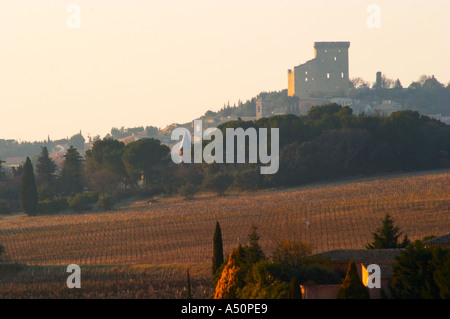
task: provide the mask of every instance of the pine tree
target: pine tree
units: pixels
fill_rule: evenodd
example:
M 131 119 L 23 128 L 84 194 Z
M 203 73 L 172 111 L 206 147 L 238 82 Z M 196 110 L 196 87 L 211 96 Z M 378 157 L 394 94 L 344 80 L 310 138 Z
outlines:
M 394 222 L 390 215 L 386 214 L 384 219 L 382 223 L 382 227 L 377 229 L 376 233 L 373 233 L 374 241 L 371 243 L 366 245 L 366 249 L 376 249 L 399 248 L 403 248 L 407 246 L 410 242 L 406 235 L 401 243 L 397 241 L 402 234 L 399 227 L 394 226 Z
M 24 212 L 29 215 L 33 216 L 37 214 L 38 206 L 38 196 L 35 182 L 35 178 L 33 168 L 31 161 L 29 157 L 27 157 L 23 168 L 23 172 L 21 180 L 20 196 L 20 200 L 21 206 Z
M 81 192 L 84 186 L 84 182 L 82 162 L 82 158 L 77 149 L 71 146 L 67 151 L 64 157 L 65 159 L 62 166 L 60 181 L 61 179 L 61 188 L 65 194 L 69 195 Z
M 338 293 L 337 299 L 369 299 L 369 294 L 367 289 L 359 278 L 354 261 L 352 260 L 349 264 L 346 276 L 343 281 Z
M 251 263 L 255 263 L 262 259 L 266 258 L 265 257 L 264 253 L 261 246 L 259 244 L 260 235 L 257 232 L 257 228 L 254 224 L 253 226 L 252 224 L 251 231 L 248 236 L 249 244 L 248 251 L 249 249 L 249 262 Z
M 221 265 L 224 261 L 223 250 L 223 244 L 222 239 L 221 228 L 219 222 L 217 221 L 214 235 L 213 240 L 213 259 L 212 263 L 213 263 L 212 269 L 213 275 L 217 272 Z
M 57 167 L 55 162 L 49 157 L 49 153 L 48 152 L 47 147 L 43 146 L 42 149 L 41 153 L 37 161 L 36 168 L 36 174 L 37 180 L 43 183 L 47 184 L 47 186 L 51 186 L 53 181 L 55 172 Z

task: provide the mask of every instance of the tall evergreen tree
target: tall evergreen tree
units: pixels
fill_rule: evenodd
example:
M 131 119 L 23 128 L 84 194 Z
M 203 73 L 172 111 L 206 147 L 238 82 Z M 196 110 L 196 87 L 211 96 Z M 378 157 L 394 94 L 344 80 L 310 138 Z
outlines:
M 219 222 L 217 221 L 214 235 L 213 240 L 213 264 L 212 268 L 213 276 L 217 271 L 221 265 L 224 261 L 223 250 L 223 243 L 222 239 L 221 228 Z
M 399 244 L 399 238 L 402 234 L 399 227 L 394 226 L 394 222 L 392 218 L 389 214 L 386 214 L 384 219 L 382 223 L 382 227 L 377 229 L 376 233 L 373 233 L 374 241 L 371 243 L 366 245 L 366 249 L 376 249 L 399 248 L 403 248 L 407 246 L 410 242 L 405 234 L 403 241 Z
M 417 240 L 404 249 L 395 259 L 392 277 L 390 283 L 390 287 L 395 297 L 403 299 L 435 299 L 440 297 L 440 292 L 445 296 L 445 289 L 440 289 L 439 285 L 444 284 L 446 279 L 449 283 L 447 272 L 443 278 L 439 278 L 441 273 L 445 268 L 439 265 L 440 253 L 439 248 L 429 249 L 424 247 L 424 245 L 421 241 Z
M 369 294 L 367 289 L 359 278 L 354 261 L 352 260 L 349 264 L 346 276 L 343 281 L 339 290 L 337 298 L 340 299 L 369 299 Z
M 83 173 L 82 158 L 80 154 L 77 149 L 71 146 L 67 151 L 63 158 L 65 158 L 62 167 L 60 181 L 61 179 L 61 188 L 64 193 L 68 195 L 81 192 L 84 186 L 84 178 Z
M 190 276 L 189 267 L 187 270 L 187 297 L 188 299 L 192 299 L 191 285 L 191 281 Z
M 27 215 L 33 216 L 37 214 L 38 208 L 38 196 L 36 187 L 33 167 L 31 161 L 29 157 L 27 157 L 23 168 L 23 172 L 21 180 L 20 197 L 20 203 L 23 210 Z
M 36 173 L 37 181 L 45 184 L 48 186 L 52 186 L 57 166 L 55 162 L 49 157 L 48 149 L 44 146 L 39 157 L 37 161 L 36 168 Z
M 248 250 L 248 254 L 249 262 L 251 263 L 255 263 L 265 258 L 264 252 L 263 252 L 262 248 L 259 243 L 260 236 L 257 232 L 257 228 L 254 224 L 253 226 L 252 224 L 251 231 L 248 235 L 249 245 Z

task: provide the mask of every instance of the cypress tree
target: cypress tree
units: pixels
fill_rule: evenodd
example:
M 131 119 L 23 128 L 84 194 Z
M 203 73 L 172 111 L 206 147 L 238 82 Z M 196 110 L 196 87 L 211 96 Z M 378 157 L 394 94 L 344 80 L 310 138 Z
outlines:
M 20 200 L 21 206 L 24 212 L 29 215 L 33 216 L 37 214 L 38 206 L 38 195 L 35 182 L 35 178 L 33 168 L 31 161 L 29 157 L 27 157 L 23 168 L 23 172 L 21 180 L 20 196 Z
M 189 269 L 188 267 L 187 272 L 187 297 L 188 299 L 192 299 L 191 287 L 191 283 Z
M 222 239 L 221 228 L 219 223 L 217 220 L 213 241 L 213 259 L 212 263 L 213 263 L 212 269 L 213 275 L 217 272 L 221 265 L 224 261 L 223 250 L 223 244 Z
M 356 266 L 353 260 L 351 260 L 348 267 L 347 273 L 338 292 L 337 299 L 369 299 L 369 294 L 366 288 L 362 282 L 359 278 L 356 268 Z

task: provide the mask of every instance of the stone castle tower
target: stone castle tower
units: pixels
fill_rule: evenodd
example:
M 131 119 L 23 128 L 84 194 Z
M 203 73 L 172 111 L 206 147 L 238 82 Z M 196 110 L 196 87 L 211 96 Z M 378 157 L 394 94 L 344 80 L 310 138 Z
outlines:
M 350 46 L 350 42 L 315 42 L 314 47 L 315 57 L 305 63 L 288 70 L 288 96 L 297 96 L 302 99 L 314 97 L 321 97 L 342 96 L 350 88 L 349 77 L 348 50 Z
M 264 115 L 263 104 L 262 97 L 259 97 L 256 101 L 256 118 L 257 120 L 262 118 Z

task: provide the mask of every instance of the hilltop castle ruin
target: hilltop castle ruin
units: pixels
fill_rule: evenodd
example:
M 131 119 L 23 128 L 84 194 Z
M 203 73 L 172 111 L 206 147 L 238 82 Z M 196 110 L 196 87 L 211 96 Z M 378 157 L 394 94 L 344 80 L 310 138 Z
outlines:
M 351 42 L 315 42 L 314 46 L 315 58 L 304 63 L 288 70 L 288 96 L 297 96 L 302 99 L 307 99 L 313 97 L 322 97 L 343 96 L 350 87 L 349 79 L 348 50 Z

